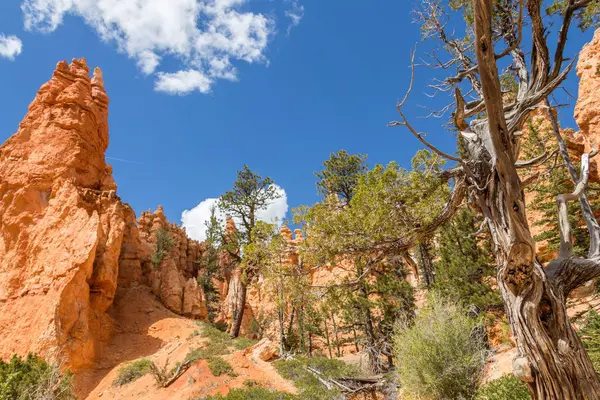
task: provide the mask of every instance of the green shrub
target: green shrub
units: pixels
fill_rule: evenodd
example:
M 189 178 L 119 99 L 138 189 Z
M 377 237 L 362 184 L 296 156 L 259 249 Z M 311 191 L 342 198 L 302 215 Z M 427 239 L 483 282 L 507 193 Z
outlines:
M 456 304 L 447 302 L 431 296 L 428 306 L 420 311 L 411 327 L 398 327 L 394 340 L 394 347 L 398 368 L 398 377 L 405 393 L 418 397 L 424 397 L 430 399 L 449 399 L 472 398 L 476 391 L 480 382 L 486 358 L 486 350 L 485 331 L 480 323 L 465 315 L 464 310 Z
M 299 398 L 291 394 L 269 390 L 269 389 L 258 387 L 252 387 L 254 388 L 242 389 L 233 389 L 225 396 L 220 395 L 204 397 L 197 400 L 298 400 Z
M 531 398 L 526 384 L 518 380 L 512 375 L 506 375 L 496 380 L 490 382 L 478 390 L 475 400 L 530 400 Z
M 206 360 L 213 357 L 223 355 L 231 353 L 230 352 L 227 346 L 223 344 L 219 343 L 208 343 L 202 348 L 191 349 L 187 354 L 183 362 L 188 361 L 194 362 L 200 360 Z
M 228 333 L 220 329 L 220 325 L 215 324 L 211 324 L 203 322 L 197 322 L 197 324 L 201 329 L 201 335 L 206 338 L 213 342 L 230 342 L 231 339 Z
M 187 340 L 189 340 L 195 337 L 200 335 L 200 332 L 198 330 L 194 330 L 189 336 L 188 334 Z
M 248 379 L 243 382 L 243 385 L 248 388 L 258 387 L 262 387 L 261 383 L 253 379 Z
M 231 365 L 226 361 L 219 357 L 212 357 L 207 360 L 208 366 L 212 374 L 217 377 L 226 374 L 232 376 L 237 376 L 234 371 Z
M 15 355 L 9 362 L 0 361 L 0 399 L 5 400 L 36 400 L 40 399 L 49 400 L 72 400 L 76 399 L 72 392 L 72 375 L 68 372 L 63 374 L 58 367 L 50 364 L 35 355 L 30 354 L 24 359 Z
M 157 268 L 164 257 L 172 248 L 174 243 L 173 239 L 167 230 L 163 228 L 159 228 L 156 233 L 156 239 L 155 250 L 152 256 L 152 260 L 151 261 L 154 267 Z
M 234 338 L 233 343 L 234 347 L 238 350 L 242 350 L 252 346 L 259 342 L 256 340 L 244 337 L 239 337 L 235 339 Z
M 226 332 L 228 328 L 228 326 L 226 322 L 220 321 L 219 322 L 215 322 L 213 325 L 216 329 L 222 332 Z
M 597 373 L 600 373 L 600 315 L 595 310 L 591 310 L 587 316 L 585 324 L 579 332 L 581 338 L 594 367 Z
M 274 363 L 275 367 L 281 376 L 294 382 L 299 391 L 299 399 L 324 400 L 328 400 L 341 399 L 345 398 L 337 388 L 329 390 L 318 380 L 316 376 L 307 370 L 308 367 L 320 372 L 325 379 L 352 376 L 358 373 L 355 368 L 352 367 L 340 360 L 323 358 L 298 358 L 290 360 L 279 360 Z
M 227 354 L 231 352 L 229 348 L 231 347 L 238 350 L 242 350 L 255 344 L 259 341 L 243 337 L 239 337 L 232 340 L 228 334 L 220 330 L 219 327 L 214 324 L 210 324 L 202 322 L 197 322 L 197 324 L 201 330 L 200 335 L 208 340 L 204 349 L 197 350 L 204 352 L 204 355 L 197 359 L 205 359 L 214 356 Z
M 171 373 L 168 372 L 168 368 L 169 360 L 167 359 L 164 363 L 162 367 L 160 367 L 153 362 L 151 362 L 149 366 L 149 370 L 158 386 L 162 386 L 169 380 L 172 375 L 172 371 Z
M 141 359 L 137 360 L 132 363 L 122 367 L 118 370 L 117 378 L 113 381 L 113 385 L 117 386 L 121 386 L 134 381 L 138 379 L 144 375 L 150 372 L 152 361 L 146 358 Z

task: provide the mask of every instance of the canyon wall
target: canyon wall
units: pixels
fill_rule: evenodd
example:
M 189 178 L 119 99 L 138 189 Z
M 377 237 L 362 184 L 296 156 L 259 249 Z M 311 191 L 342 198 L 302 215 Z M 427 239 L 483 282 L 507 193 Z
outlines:
M 51 80 L 40 88 L 17 132 L 0 147 L 0 291 L 0 354 L 5 357 L 13 353 L 35 352 L 60 359 L 75 368 L 88 364 L 94 358 L 97 344 L 107 338 L 111 324 L 105 313 L 112 302 L 116 290 L 119 256 L 125 230 L 125 217 L 128 207 L 117 198 L 111 167 L 105 163 L 104 152 L 108 146 L 107 97 L 103 87 L 102 72 L 96 68 L 92 80 L 84 60 L 75 60 L 69 65 L 65 62 L 58 63 Z
M 201 245 L 189 239 L 181 228 L 167 222 L 160 207 L 154 214 L 143 213 L 138 222 L 132 209 L 117 197 L 111 166 L 106 163 L 104 154 L 108 145 L 108 101 L 100 69 L 95 68 L 92 79 L 84 58 L 71 63 L 59 62 L 50 80 L 40 88 L 17 132 L 0 147 L 0 287 L 0 358 L 33 352 L 68 366 L 75 370 L 91 365 L 110 337 L 112 322 L 107 312 L 114 300 L 117 286 L 148 284 L 163 303 L 173 312 L 195 318 L 206 318 L 203 294 L 196 282 Z M 172 244 L 159 263 L 152 264 L 157 232 L 162 229 L 171 237 Z

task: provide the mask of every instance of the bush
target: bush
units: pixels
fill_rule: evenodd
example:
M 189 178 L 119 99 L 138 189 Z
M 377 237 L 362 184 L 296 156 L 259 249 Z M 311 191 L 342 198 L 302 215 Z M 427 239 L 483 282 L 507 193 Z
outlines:
M 156 239 L 155 250 L 152 256 L 152 260 L 151 261 L 154 267 L 157 268 L 164 257 L 171 249 L 173 246 L 173 239 L 167 230 L 163 228 L 159 228 L 156 233 Z
M 246 389 L 233 389 L 226 396 L 218 395 L 205 397 L 197 400 L 296 400 L 300 398 L 291 394 L 269 390 L 269 389 L 257 387 Z
M 281 376 L 294 382 L 299 391 L 299 399 L 324 400 L 336 400 L 345 398 L 340 391 L 336 388 L 329 390 L 318 380 L 316 376 L 307 370 L 308 366 L 320 372 L 325 379 L 352 376 L 358 373 L 355 368 L 352 367 L 340 360 L 323 358 L 298 358 L 290 360 L 279 360 L 274 363 L 275 367 Z
M 113 385 L 117 386 L 121 386 L 134 381 L 138 379 L 147 373 L 151 372 L 151 367 L 152 361 L 146 358 L 142 358 L 120 368 L 118 372 L 117 378 L 113 381 Z
M 238 350 L 242 350 L 252 346 L 259 342 L 256 340 L 244 337 L 239 337 L 235 339 L 234 338 L 233 343 L 234 347 Z
M 169 360 L 167 359 L 161 368 L 153 362 L 150 363 L 149 370 L 154 378 L 158 386 L 164 386 L 171 376 L 171 373 L 168 372 L 168 366 Z
M 213 327 L 222 332 L 227 332 L 228 326 L 226 322 L 220 321 L 212 324 Z
M 219 357 L 212 357 L 207 360 L 208 366 L 212 374 L 217 377 L 222 375 L 227 374 L 231 376 L 237 376 L 234 371 L 231 365 L 226 361 Z
M 490 382 L 479 390 L 474 400 L 530 400 L 531 398 L 526 384 L 518 380 L 512 375 L 506 375 L 498 379 Z
M 466 315 L 460 306 L 431 297 L 428 306 L 421 310 L 411 327 L 398 327 L 394 340 L 394 348 L 397 359 L 399 381 L 405 393 L 410 395 L 432 399 L 451 399 L 472 398 L 479 385 L 485 364 L 486 352 L 485 330 L 481 324 Z
M 208 342 L 204 349 L 200 349 L 199 351 L 204 351 L 205 355 L 197 359 L 205 359 L 214 356 L 227 354 L 231 352 L 229 348 L 232 347 L 238 350 L 242 350 L 255 344 L 259 341 L 243 337 L 239 337 L 232 340 L 228 334 L 220 330 L 218 326 L 202 322 L 198 322 L 197 324 L 201 329 L 200 335 L 208 339 Z
M 248 379 L 243 382 L 243 385 L 248 388 L 258 387 L 262 387 L 261 383 L 253 379 Z
M 58 367 L 50 364 L 35 355 L 30 354 L 24 359 L 15 355 L 9 362 L 0 361 L 0 399 L 7 400 L 35 400 L 39 399 L 50 400 L 72 400 L 76 399 L 72 392 L 72 375 L 68 372 L 63 374 Z
M 600 315 L 595 310 L 591 310 L 587 316 L 585 324 L 579 332 L 579 334 L 595 369 L 597 373 L 600 373 Z

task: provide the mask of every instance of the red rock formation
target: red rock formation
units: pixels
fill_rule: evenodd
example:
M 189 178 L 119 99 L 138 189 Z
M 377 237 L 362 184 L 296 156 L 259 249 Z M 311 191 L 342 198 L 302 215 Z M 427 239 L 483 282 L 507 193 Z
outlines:
M 199 267 L 197 262 L 200 257 L 202 247 L 199 242 L 189 239 L 183 229 L 175 224 L 168 223 L 165 217 L 163 208 L 159 206 L 155 213 L 143 212 L 138 221 L 139 234 L 141 243 L 139 256 L 145 282 L 149 284 L 153 291 L 161 300 L 165 306 L 174 312 L 195 318 L 203 319 L 207 317 L 208 312 L 204 301 L 205 297 L 196 280 Z M 159 229 L 168 232 L 172 242 L 170 249 L 162 260 L 155 266 L 152 259 L 156 249 L 156 240 Z
M 585 45 L 581 51 L 577 65 L 577 74 L 580 78 L 578 98 L 575 108 L 574 116 L 581 131 L 573 134 L 573 141 L 583 145 L 584 151 L 589 152 L 593 143 L 597 148 L 600 143 L 600 30 L 596 30 L 592 41 Z M 598 182 L 599 180 L 597 164 L 597 156 L 592 162 L 590 168 L 590 179 Z
M 189 239 L 181 228 L 167 222 L 161 207 L 154 214 L 142 213 L 138 228 L 134 211 L 118 198 L 111 168 L 105 161 L 104 153 L 108 145 L 108 98 L 104 90 L 101 70 L 96 68 L 92 80 L 84 59 L 58 63 L 51 80 L 40 88 L 17 132 L 0 147 L 0 358 L 7 358 L 16 353 L 22 355 L 33 352 L 68 365 L 75 371 L 93 363 L 110 337 L 112 321 L 107 312 L 114 300 L 117 286 L 125 288 L 147 282 L 168 308 L 177 313 L 196 318 L 205 318 L 207 314 L 203 294 L 196 281 L 198 269 L 196 262 L 202 250 L 200 243 Z M 151 263 L 158 229 L 166 229 L 174 245 L 155 269 Z
M 51 80 L 40 88 L 17 132 L 0 147 L 0 276 L 0 356 L 7 357 L 14 353 L 36 352 L 48 357 L 59 357 L 75 369 L 90 363 L 95 355 L 99 344 L 108 337 L 110 323 L 105 312 L 112 302 L 117 285 L 119 255 L 125 229 L 126 208 L 116 195 L 111 168 L 105 163 L 104 152 L 108 145 L 107 107 L 108 98 L 104 90 L 101 70 L 95 69 L 92 80 L 84 59 L 58 63 Z

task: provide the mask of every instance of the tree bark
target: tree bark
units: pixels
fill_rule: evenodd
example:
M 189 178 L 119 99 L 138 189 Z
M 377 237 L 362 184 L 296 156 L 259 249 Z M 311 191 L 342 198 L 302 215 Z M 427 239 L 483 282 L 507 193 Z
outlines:
M 325 333 L 327 348 L 328 348 L 329 358 L 330 359 L 334 358 L 333 357 L 332 351 L 329 334 L 329 330 L 327 325 L 327 321 L 325 318 L 324 320 Z
M 430 249 L 428 241 L 421 241 L 417 246 L 418 251 L 419 255 L 419 263 L 423 272 L 423 276 L 428 289 L 434 282 L 433 265 L 431 256 L 429 251 Z
M 278 318 L 279 322 L 280 340 L 280 354 L 283 355 L 287 347 L 285 332 L 284 324 L 283 305 L 281 302 L 278 306 Z M 278 290 L 281 292 L 281 289 Z M 279 300 L 281 301 L 282 299 Z
M 584 348 L 568 319 L 565 302 L 568 292 L 587 277 L 598 273 L 596 260 L 581 260 L 577 263 L 571 256 L 555 260 L 546 271 L 535 258 L 534 243 L 526 220 L 524 197 L 520 181 L 515 167 L 517 146 L 515 136 L 510 134 L 502 103 L 502 96 L 493 46 L 491 25 L 492 15 L 492 6 L 489 0 L 473 0 L 476 38 L 475 44 L 479 71 L 488 118 L 471 121 L 471 132 L 461 132 L 466 140 L 471 170 L 477 187 L 474 192 L 485 215 L 491 215 L 494 239 L 498 245 L 498 283 L 517 344 L 518 355 L 513 362 L 514 374 L 520 379 L 528 383 L 533 399 L 556 399 L 567 400 L 600 398 L 600 387 L 595 372 Z M 534 75 L 545 74 L 548 68 L 538 56 L 534 61 Z M 539 0 L 531 0 L 527 2 L 530 11 Z M 539 22 L 534 13 L 532 17 L 534 25 Z M 511 124 L 519 123 L 512 120 Z
M 352 326 L 354 341 L 356 353 L 360 351 L 358 343 L 358 339 L 355 327 L 353 322 L 353 324 Z
M 294 319 L 296 308 L 292 303 L 292 305 L 288 326 L 287 333 L 287 337 L 291 337 L 292 333 Z
M 340 341 L 339 340 L 338 329 L 335 318 L 335 315 L 333 311 L 331 311 L 331 316 L 333 325 L 335 345 L 337 350 L 337 357 L 341 357 Z
M 247 292 L 247 286 L 243 281 L 243 277 L 240 276 L 239 290 L 238 294 L 237 299 L 236 309 L 234 313 L 233 323 L 230 332 L 230 338 L 236 338 L 239 336 L 244 314 Z

